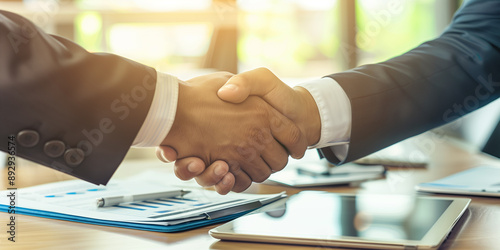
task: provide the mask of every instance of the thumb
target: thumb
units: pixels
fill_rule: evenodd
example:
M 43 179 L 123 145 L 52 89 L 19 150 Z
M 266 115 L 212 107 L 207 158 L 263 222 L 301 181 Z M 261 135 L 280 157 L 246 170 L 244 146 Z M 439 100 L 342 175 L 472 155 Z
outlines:
M 247 81 L 240 76 L 239 75 L 235 75 L 228 80 L 218 91 L 218 97 L 223 100 L 228 102 L 235 103 L 240 103 L 247 99 L 250 94 L 250 89 L 248 85 Z
M 283 89 L 286 88 L 291 89 L 278 78 L 267 68 L 257 68 L 231 77 L 218 91 L 218 95 L 222 100 L 234 103 L 240 103 L 247 99 L 251 95 L 255 95 L 264 99 L 272 105 L 272 100 L 268 100 L 270 96 L 276 96 L 276 93 L 284 94 Z

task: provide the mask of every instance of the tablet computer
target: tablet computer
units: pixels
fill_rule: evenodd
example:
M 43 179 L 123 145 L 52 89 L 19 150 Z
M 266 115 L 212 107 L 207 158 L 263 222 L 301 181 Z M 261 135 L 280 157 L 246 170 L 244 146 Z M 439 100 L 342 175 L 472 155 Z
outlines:
M 378 249 L 434 249 L 440 246 L 469 205 L 471 199 L 457 198 L 442 198 L 419 196 L 367 194 L 353 195 L 314 191 L 304 191 L 290 197 L 281 208 L 247 215 L 210 230 L 209 234 L 215 238 L 226 240 L 307 245 Z

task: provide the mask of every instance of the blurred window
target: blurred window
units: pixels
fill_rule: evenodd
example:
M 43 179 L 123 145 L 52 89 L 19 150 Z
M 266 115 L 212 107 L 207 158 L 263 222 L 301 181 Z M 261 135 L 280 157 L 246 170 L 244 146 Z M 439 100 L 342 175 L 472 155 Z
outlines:
M 436 1 L 430 0 L 379 0 L 375 1 L 371 0 L 357 0 L 356 16 L 357 18 L 357 29 L 356 42 L 360 52 L 358 60 L 358 65 L 383 61 L 403 53 L 417 46 L 423 42 L 435 38 L 440 32 L 435 32 L 435 19 L 436 13 L 434 9 Z

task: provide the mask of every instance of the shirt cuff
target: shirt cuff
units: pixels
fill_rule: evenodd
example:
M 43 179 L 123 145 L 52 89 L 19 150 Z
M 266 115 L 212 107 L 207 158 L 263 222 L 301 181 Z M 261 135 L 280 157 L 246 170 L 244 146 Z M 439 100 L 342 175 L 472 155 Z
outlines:
M 133 143 L 132 146 L 137 147 L 152 147 L 159 146 L 165 138 L 170 130 L 174 121 L 177 107 L 178 98 L 179 80 L 174 76 L 163 73 L 157 71 L 157 79 L 156 88 L 152 102 L 146 118 Z
M 329 77 L 325 77 L 300 84 L 298 85 L 308 90 L 313 97 L 318 107 L 321 121 L 321 133 L 319 142 L 308 148 L 316 148 L 333 147 L 332 149 L 339 159 L 343 159 L 347 156 L 348 144 L 350 139 L 352 114 L 351 113 L 351 107 L 349 99 L 345 92 L 335 80 Z

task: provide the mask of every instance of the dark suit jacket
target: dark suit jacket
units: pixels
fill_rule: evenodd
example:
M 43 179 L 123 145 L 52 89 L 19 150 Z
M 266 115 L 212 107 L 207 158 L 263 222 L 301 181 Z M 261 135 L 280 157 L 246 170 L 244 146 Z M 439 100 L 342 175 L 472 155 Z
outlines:
M 456 119 L 489 103 L 500 96 L 500 0 L 470 0 L 456 14 L 451 24 L 439 38 L 429 41 L 402 55 L 381 63 L 363 66 L 347 71 L 328 76 L 336 80 L 346 92 L 350 100 L 352 109 L 352 126 L 350 143 L 346 161 L 352 161 L 407 138 Z M 330 148 L 323 148 L 319 152 L 333 163 L 341 163 Z
M 67 173 L 96 184 L 106 184 L 130 147 L 146 116 L 153 97 L 156 81 L 156 70 L 115 55 L 90 53 L 72 42 L 60 37 L 46 34 L 25 18 L 0 10 L 0 149 L 13 154 Z M 9 146 L 9 136 L 16 136 Z

